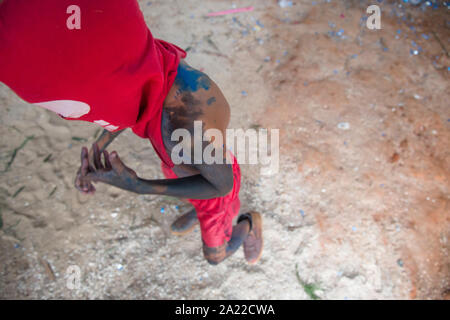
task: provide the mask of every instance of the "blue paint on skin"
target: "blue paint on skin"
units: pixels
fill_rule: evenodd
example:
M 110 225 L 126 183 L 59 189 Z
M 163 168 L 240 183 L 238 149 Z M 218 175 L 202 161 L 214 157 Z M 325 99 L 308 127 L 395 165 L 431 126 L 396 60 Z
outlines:
M 203 73 L 188 66 L 184 64 L 180 64 L 177 71 L 178 73 L 175 81 L 182 91 L 186 91 L 195 92 L 201 88 L 205 90 L 209 90 L 210 86 L 211 86 L 210 79 Z
M 216 102 L 216 98 L 214 97 L 210 98 L 207 100 L 207 105 L 211 105 L 212 103 Z

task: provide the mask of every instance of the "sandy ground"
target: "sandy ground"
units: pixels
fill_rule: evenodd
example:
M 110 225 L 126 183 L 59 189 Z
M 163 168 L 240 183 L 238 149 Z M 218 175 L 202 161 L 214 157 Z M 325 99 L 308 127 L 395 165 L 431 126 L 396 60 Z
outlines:
M 0 173 L 0 298 L 134 299 L 310 299 L 304 284 L 313 286 L 317 296 L 323 299 L 438 299 L 450 296 L 449 221 L 450 123 L 449 58 L 445 48 L 450 48 L 449 14 L 446 8 L 422 10 L 418 7 L 382 1 L 382 30 L 368 30 L 362 20 L 368 3 L 363 1 L 295 1 L 292 7 L 281 9 L 275 1 L 235 0 L 235 7 L 255 6 L 255 11 L 212 18 L 204 17 L 207 12 L 231 9 L 231 1 L 160 0 L 140 1 L 146 20 L 154 35 L 189 49 L 188 62 L 209 74 L 222 88 L 232 107 L 231 128 L 280 128 L 280 172 L 269 176 L 261 176 L 258 166 L 243 165 L 242 208 L 259 210 L 264 216 L 265 251 L 259 264 L 252 266 L 245 265 L 242 250 L 219 266 L 210 266 L 202 257 L 199 230 L 181 239 L 168 232 L 171 221 L 189 207 L 174 198 L 135 195 L 104 185 L 98 185 L 95 197 L 82 196 L 72 187 L 81 147 L 92 142 L 99 128 L 93 124 L 64 121 L 50 112 L 29 106 L 2 84 L 0 88 L 0 159 L 2 170 L 7 167 L 15 149 L 21 146 L 8 170 Z M 158 160 L 150 144 L 127 131 L 109 148 L 118 151 L 128 165 L 145 178 L 162 178 Z M 81 269 L 80 289 L 69 290 L 67 268 L 75 265 Z

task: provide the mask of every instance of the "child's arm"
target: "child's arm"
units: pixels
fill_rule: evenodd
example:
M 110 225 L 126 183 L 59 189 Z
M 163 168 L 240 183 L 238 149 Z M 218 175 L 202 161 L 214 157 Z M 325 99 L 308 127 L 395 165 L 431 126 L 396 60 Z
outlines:
M 123 164 L 116 152 L 110 154 L 106 151 L 103 152 L 104 158 L 104 164 L 102 163 L 101 154 L 98 147 L 94 144 L 93 148 L 94 152 L 94 160 L 91 166 L 87 159 L 87 148 L 83 148 L 82 154 L 83 164 L 82 171 L 85 177 L 94 182 L 101 182 L 109 184 L 125 190 L 141 194 L 152 194 L 194 199 L 209 199 L 224 196 L 231 191 L 233 184 L 233 177 L 232 166 L 229 164 L 204 164 L 196 166 L 200 173 L 189 177 L 174 179 L 150 180 L 145 180 L 138 177 L 134 170 L 129 168 Z

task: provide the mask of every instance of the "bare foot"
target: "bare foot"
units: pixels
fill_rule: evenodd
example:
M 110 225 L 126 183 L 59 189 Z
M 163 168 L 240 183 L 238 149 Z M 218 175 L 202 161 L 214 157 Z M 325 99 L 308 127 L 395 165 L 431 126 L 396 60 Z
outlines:
M 187 234 L 191 232 L 199 222 L 197 218 L 196 212 L 194 208 L 178 218 L 172 223 L 171 228 L 171 233 L 175 235 L 182 236 Z
M 262 254 L 263 248 L 262 223 L 262 218 L 260 213 L 255 212 L 252 212 L 245 215 L 250 218 L 251 225 L 251 229 L 247 237 L 244 241 L 244 253 L 246 261 L 250 264 L 256 264 L 260 259 Z

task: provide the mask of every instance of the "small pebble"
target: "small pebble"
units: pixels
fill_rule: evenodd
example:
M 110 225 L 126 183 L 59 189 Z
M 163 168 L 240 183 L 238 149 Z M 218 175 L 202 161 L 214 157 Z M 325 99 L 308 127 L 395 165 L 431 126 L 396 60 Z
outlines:
M 283 8 L 292 7 L 293 3 L 292 1 L 286 0 L 279 0 L 278 3 L 281 8 Z
M 347 122 L 342 122 L 338 124 L 338 128 L 342 130 L 346 130 L 350 129 L 350 124 Z
M 258 32 L 258 31 L 262 30 L 260 29 L 262 28 L 257 25 L 253 27 L 253 30 Z

